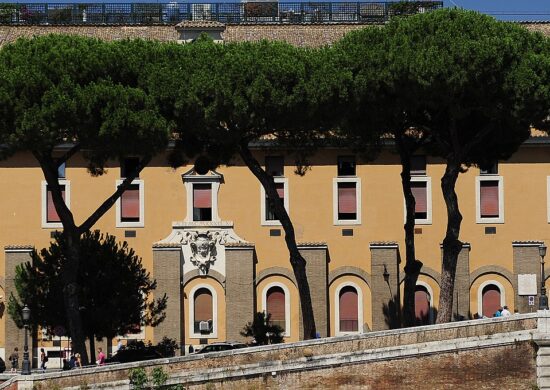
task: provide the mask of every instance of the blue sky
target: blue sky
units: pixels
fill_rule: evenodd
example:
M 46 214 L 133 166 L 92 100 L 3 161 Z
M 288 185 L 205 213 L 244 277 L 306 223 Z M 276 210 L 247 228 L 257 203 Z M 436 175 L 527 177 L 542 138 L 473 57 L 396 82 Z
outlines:
M 550 21 L 550 0 L 444 0 L 445 6 L 451 6 L 455 5 L 464 8 L 477 10 L 494 16 L 499 19 L 508 20 L 541 20 Z

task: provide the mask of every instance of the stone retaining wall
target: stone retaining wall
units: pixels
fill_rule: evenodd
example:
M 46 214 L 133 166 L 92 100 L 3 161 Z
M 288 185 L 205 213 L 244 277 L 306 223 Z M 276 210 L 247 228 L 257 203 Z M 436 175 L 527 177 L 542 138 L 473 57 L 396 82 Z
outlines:
M 506 388 L 530 389 L 537 379 L 533 339 L 539 330 L 540 314 L 526 314 L 503 319 L 480 320 L 371 333 L 359 335 L 312 340 L 289 344 L 275 345 L 201 355 L 196 355 L 146 362 L 124 364 L 66 372 L 33 375 L 31 384 L 35 389 L 60 388 L 77 388 L 83 385 L 107 384 L 108 388 L 128 388 L 128 373 L 131 368 L 142 367 L 149 371 L 160 365 L 169 374 L 171 383 L 184 383 L 188 386 L 223 385 L 223 389 L 242 388 L 245 382 L 247 388 L 266 388 L 275 380 L 277 388 L 294 388 L 317 384 L 329 388 L 337 388 L 341 386 L 361 387 L 377 389 L 406 387 L 413 382 L 425 388 L 441 388 L 446 383 L 464 382 L 469 387 L 488 388 L 497 384 L 503 375 L 512 385 Z M 3 384 L 0 388 L 19 382 L 18 389 L 28 388 L 29 382 L 20 382 L 13 379 Z M 431 386 L 424 387 L 425 380 L 430 380 Z
M 333 43 L 342 38 L 347 32 L 366 27 L 361 24 L 317 24 L 309 25 L 305 24 L 287 25 L 260 25 L 248 24 L 246 25 L 227 25 L 223 37 L 226 42 L 247 41 L 257 41 L 263 39 L 285 41 L 297 46 L 305 46 L 316 47 Z M 109 40 L 115 40 L 129 38 L 155 39 L 161 41 L 175 41 L 179 38 L 174 25 L 128 26 L 89 25 L 83 26 L 53 26 L 49 25 L 31 26 L 12 26 L 0 25 L 0 46 L 14 41 L 20 37 L 30 37 L 54 33 L 73 34 Z M 525 25 L 528 29 L 550 35 L 550 23 L 526 23 Z

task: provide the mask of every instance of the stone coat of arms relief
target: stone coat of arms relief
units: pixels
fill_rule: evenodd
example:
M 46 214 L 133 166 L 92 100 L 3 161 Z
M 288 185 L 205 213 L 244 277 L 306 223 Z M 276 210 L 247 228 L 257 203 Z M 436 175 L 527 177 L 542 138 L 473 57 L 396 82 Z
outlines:
M 231 222 L 224 222 L 216 223 L 215 226 L 197 226 L 199 223 L 187 222 L 176 222 L 173 226 L 173 231 L 168 237 L 158 243 L 161 244 L 176 244 L 181 246 L 184 261 L 183 262 L 184 274 L 194 270 L 198 270 L 200 275 L 208 275 L 209 271 L 213 270 L 225 276 L 225 245 L 231 243 L 247 243 L 235 233 Z

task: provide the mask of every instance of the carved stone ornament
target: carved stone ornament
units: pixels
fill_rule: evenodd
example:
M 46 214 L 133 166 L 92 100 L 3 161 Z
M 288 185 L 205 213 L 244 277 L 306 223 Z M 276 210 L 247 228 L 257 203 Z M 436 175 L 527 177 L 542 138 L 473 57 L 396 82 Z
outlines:
M 192 233 L 189 245 L 191 246 L 192 254 L 190 261 L 196 266 L 197 266 L 201 275 L 205 275 L 207 274 L 211 264 L 215 262 L 217 254 L 216 247 L 216 239 L 213 234 L 208 232 L 206 233 Z
M 211 269 L 225 276 L 226 259 L 225 250 L 226 245 L 243 244 L 251 244 L 238 236 L 233 229 L 233 223 L 229 221 L 213 221 L 207 222 L 203 221 L 197 222 L 182 221 L 173 223 L 173 229 L 169 236 L 154 245 L 154 249 L 162 250 L 162 248 L 171 247 L 180 247 L 183 255 L 183 274 L 198 270 L 200 275 L 207 275 Z

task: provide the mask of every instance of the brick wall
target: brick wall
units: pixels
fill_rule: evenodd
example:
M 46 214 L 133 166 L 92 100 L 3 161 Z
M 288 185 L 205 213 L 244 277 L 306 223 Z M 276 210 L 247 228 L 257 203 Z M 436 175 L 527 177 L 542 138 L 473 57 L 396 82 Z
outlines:
M 129 368 L 143 367 L 148 371 L 159 365 L 171 376 L 171 383 L 182 383 L 199 388 L 206 385 L 229 389 L 273 386 L 279 388 L 315 388 L 322 384 L 323 388 L 338 388 L 342 387 L 382 389 L 389 388 L 499 388 L 530 389 L 536 382 L 535 347 L 532 341 L 541 329 L 537 314 L 500 318 L 370 333 L 360 335 L 303 341 L 296 343 L 229 351 L 206 355 L 194 355 L 150 362 L 123 364 L 68 372 L 34 375 L 35 389 L 63 388 L 85 384 L 127 383 Z
M 182 326 L 184 323 L 182 307 L 181 287 L 182 277 L 181 273 L 182 267 L 181 252 L 181 248 L 154 248 L 153 253 L 153 276 L 157 282 L 157 287 L 154 293 L 155 298 L 160 297 L 165 293 L 168 297 L 165 320 L 154 329 L 154 342 L 157 343 L 165 336 L 176 340 L 182 344 L 184 339 Z
M 239 334 L 243 328 L 243 324 L 253 321 L 255 309 L 255 292 L 254 277 L 255 273 L 254 262 L 254 247 L 251 246 L 247 247 L 226 247 L 226 282 L 225 286 L 226 316 L 226 336 L 227 340 L 240 340 L 244 342 L 245 338 Z
M 519 343 L 518 345 L 463 352 L 439 354 L 411 359 L 401 359 L 361 364 L 338 366 L 329 370 L 301 371 L 228 381 L 217 384 L 216 388 L 221 388 L 225 390 L 250 388 L 297 388 L 297 383 L 301 389 L 316 389 L 320 386 L 324 389 L 362 389 L 366 390 L 425 389 L 521 389 L 532 390 L 536 384 L 536 368 L 532 347 L 527 343 Z M 212 385 L 198 384 L 187 389 L 199 389 L 212 388 Z

